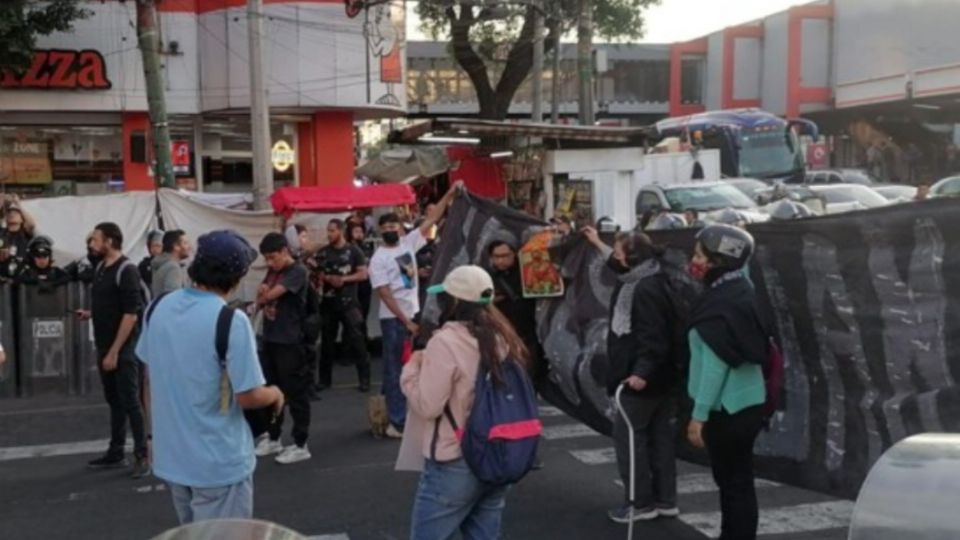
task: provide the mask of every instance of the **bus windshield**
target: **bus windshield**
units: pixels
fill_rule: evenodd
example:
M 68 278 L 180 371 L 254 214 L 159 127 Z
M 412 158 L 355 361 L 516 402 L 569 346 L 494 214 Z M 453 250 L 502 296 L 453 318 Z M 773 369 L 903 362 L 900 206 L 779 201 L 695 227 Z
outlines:
M 764 178 L 785 177 L 803 169 L 804 165 L 796 135 L 790 130 L 782 129 L 765 131 L 743 130 L 738 137 L 740 173 L 741 177 Z

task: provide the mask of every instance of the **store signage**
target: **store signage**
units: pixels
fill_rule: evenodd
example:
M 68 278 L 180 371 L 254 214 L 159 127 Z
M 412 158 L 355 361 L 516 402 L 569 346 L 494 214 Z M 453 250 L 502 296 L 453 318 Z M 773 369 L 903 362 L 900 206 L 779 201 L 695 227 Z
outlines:
M 188 141 L 178 140 L 171 142 L 171 150 L 173 170 L 175 174 L 189 174 L 190 168 L 190 150 Z
M 827 144 L 823 143 L 816 143 L 807 145 L 807 164 L 809 169 L 826 169 L 829 165 L 829 150 Z
M 5 70 L 0 79 L 0 88 L 11 89 L 87 90 L 103 90 L 113 87 L 107 76 L 106 64 L 101 53 L 95 50 L 57 50 L 35 50 L 30 67 L 20 76 Z
M 273 167 L 279 172 L 284 172 L 290 169 L 290 167 L 295 163 L 295 154 L 293 150 L 286 141 L 280 140 L 273 145 L 271 154 Z
M 18 184 L 48 184 L 52 182 L 52 170 L 47 142 L 11 139 L 0 139 L 0 182 Z

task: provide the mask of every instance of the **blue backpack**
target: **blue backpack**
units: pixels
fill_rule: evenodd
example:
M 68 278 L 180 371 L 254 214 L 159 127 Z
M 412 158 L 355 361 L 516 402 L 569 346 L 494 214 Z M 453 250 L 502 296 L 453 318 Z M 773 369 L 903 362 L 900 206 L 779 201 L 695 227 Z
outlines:
M 458 427 L 448 404 L 443 412 L 460 440 L 463 457 L 473 473 L 483 482 L 494 485 L 504 485 L 518 482 L 534 467 L 542 428 L 535 392 L 528 376 L 520 364 L 508 360 L 501 365 L 504 381 L 504 385 L 497 385 L 491 376 L 480 367 L 475 388 L 475 400 L 464 429 Z

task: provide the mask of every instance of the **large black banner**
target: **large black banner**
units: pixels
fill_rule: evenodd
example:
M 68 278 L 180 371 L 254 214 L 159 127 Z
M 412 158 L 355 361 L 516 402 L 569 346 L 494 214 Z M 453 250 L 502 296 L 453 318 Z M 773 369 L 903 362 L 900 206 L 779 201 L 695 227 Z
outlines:
M 749 226 L 759 245 L 750 270 L 767 315 L 775 324 L 787 363 L 786 395 L 769 431 L 762 434 L 756 446 L 758 474 L 781 481 L 846 496 L 855 496 L 870 466 L 895 442 L 917 432 L 958 431 L 960 421 L 960 277 L 960 200 L 937 200 L 829 217 Z M 576 236 L 555 252 L 568 286 L 564 298 L 538 301 L 539 333 L 550 367 L 546 380 L 536 381 L 545 398 L 599 431 L 609 433 L 610 403 L 604 389 L 608 305 L 614 280 L 597 250 Z M 544 223 L 486 200 L 461 195 L 452 207 L 442 234 L 433 280 L 440 281 L 448 269 L 469 263 L 487 266 L 484 247 L 499 237 L 519 245 Z M 671 247 L 668 256 L 681 265 L 692 247 L 694 230 L 658 234 L 655 239 Z M 436 319 L 436 307 L 428 302 L 425 319 Z

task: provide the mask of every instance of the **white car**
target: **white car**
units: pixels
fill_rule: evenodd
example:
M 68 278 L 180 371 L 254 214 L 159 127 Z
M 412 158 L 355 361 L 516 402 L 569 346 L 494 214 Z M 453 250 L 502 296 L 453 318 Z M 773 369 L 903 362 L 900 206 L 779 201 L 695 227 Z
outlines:
M 960 196 L 960 176 L 953 176 L 942 179 L 933 185 L 930 190 L 930 197 L 953 197 Z
M 911 202 L 915 200 L 918 190 L 916 186 L 889 184 L 891 185 L 883 185 L 871 186 L 872 189 L 893 203 Z
M 652 185 L 644 186 L 637 195 L 635 203 L 638 222 L 644 214 L 652 213 L 656 215 L 665 210 L 681 218 L 686 210 L 697 210 L 702 221 L 711 222 L 722 212 L 728 209 L 739 211 L 749 223 L 766 221 L 769 217 L 759 212 L 757 204 L 737 188 L 725 182 L 700 181 L 674 185 Z M 658 223 L 654 228 L 668 228 L 665 223 Z
M 891 202 L 875 191 L 865 186 L 857 184 L 831 184 L 827 185 L 809 185 L 810 189 L 824 197 L 826 201 L 825 213 L 829 215 L 888 206 Z

